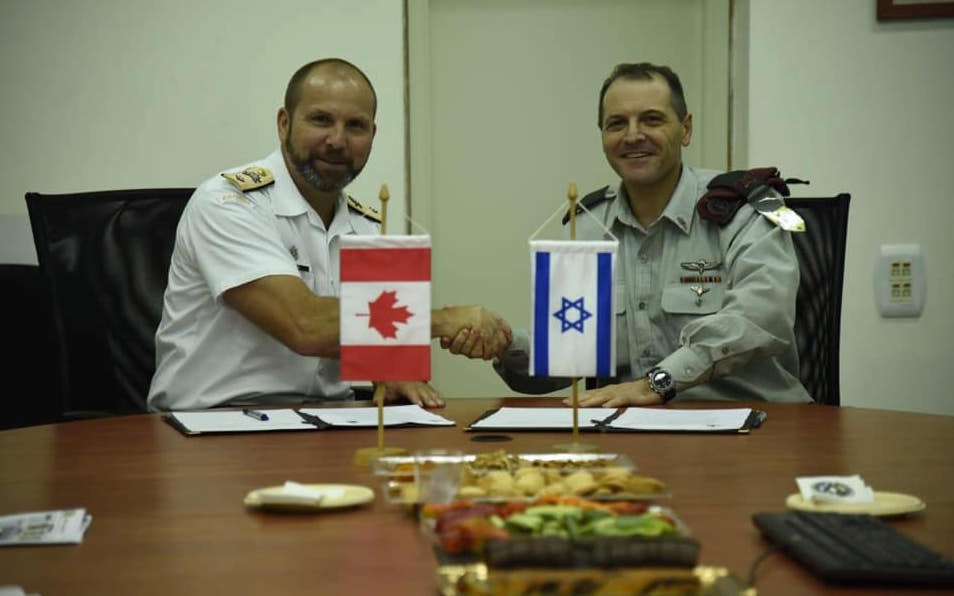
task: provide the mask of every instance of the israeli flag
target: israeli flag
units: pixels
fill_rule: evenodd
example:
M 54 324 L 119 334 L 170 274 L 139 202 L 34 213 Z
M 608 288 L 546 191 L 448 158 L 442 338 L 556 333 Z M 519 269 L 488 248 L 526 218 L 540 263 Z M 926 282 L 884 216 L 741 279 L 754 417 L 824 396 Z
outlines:
M 530 376 L 585 377 L 590 376 L 615 377 L 616 360 L 615 347 L 615 305 L 614 280 L 618 243 L 614 241 L 531 241 L 531 336 Z

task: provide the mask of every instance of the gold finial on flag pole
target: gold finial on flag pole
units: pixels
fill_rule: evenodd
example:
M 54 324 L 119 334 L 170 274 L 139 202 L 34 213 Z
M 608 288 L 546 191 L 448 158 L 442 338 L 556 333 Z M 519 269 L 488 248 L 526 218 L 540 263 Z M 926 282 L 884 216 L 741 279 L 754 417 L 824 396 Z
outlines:
M 387 204 L 390 197 L 387 184 L 382 184 L 379 193 L 379 199 L 381 206 L 381 235 L 387 235 Z
M 578 195 L 577 187 L 575 183 L 571 182 L 568 189 L 567 197 L 569 202 L 570 226 L 570 239 L 575 241 L 576 231 L 575 223 L 576 207 L 576 203 Z

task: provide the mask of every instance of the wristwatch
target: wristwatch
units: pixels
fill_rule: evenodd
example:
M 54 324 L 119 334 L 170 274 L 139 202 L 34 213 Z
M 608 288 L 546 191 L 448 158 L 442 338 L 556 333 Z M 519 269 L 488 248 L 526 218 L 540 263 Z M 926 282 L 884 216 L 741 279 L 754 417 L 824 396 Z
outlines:
M 655 392 L 660 395 L 663 404 L 668 403 L 676 394 L 675 383 L 670 373 L 658 367 L 653 367 L 648 374 L 648 380 L 650 388 Z

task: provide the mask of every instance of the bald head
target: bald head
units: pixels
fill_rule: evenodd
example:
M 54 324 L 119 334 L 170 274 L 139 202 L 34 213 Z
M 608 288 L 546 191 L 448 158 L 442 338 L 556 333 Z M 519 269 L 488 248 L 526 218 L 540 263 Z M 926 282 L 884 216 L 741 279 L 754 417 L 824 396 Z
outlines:
M 347 61 L 337 58 L 329 58 L 311 62 L 298 69 L 291 78 L 286 88 L 284 100 L 284 107 L 289 117 L 293 117 L 294 112 L 301 100 L 303 87 L 307 84 L 329 84 L 358 87 L 365 87 L 370 90 L 373 102 L 372 107 L 372 118 L 376 113 L 376 106 L 377 102 L 376 93 L 369 79 L 359 68 Z

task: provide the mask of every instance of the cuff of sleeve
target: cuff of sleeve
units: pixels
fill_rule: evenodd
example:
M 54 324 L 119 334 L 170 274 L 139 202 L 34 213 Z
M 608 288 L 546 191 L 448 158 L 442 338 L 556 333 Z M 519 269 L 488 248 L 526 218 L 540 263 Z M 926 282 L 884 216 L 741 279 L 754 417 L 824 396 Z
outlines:
M 694 384 L 711 369 L 712 363 L 701 350 L 696 350 L 688 346 L 682 346 L 660 362 L 657 366 L 670 373 L 677 384 Z
M 527 370 L 529 365 L 529 338 L 527 332 L 521 329 L 514 329 L 512 339 L 510 344 L 504 352 L 495 360 L 495 367 L 499 364 L 503 369 L 510 370 Z

